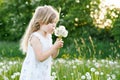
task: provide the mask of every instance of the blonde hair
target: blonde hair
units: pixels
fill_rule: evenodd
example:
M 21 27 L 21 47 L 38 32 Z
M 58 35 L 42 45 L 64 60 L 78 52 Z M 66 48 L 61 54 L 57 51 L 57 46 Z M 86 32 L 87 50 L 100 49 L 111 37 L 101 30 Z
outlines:
M 22 38 L 20 44 L 20 50 L 24 51 L 22 52 L 27 52 L 28 42 L 30 35 L 34 32 L 38 30 L 39 30 L 40 26 L 40 23 L 44 24 L 53 23 L 53 22 L 57 23 L 59 20 L 59 13 L 51 6 L 44 5 L 46 6 L 41 6 L 37 7 L 33 16 L 27 28 L 25 33 Z

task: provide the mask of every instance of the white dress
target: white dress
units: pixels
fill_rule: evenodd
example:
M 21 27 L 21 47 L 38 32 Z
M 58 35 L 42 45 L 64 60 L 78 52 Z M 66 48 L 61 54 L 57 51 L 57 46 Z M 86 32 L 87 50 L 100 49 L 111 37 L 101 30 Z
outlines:
M 52 58 L 51 56 L 47 59 L 45 61 L 41 62 L 36 59 L 34 51 L 31 45 L 28 43 L 28 48 L 26 56 L 24 61 L 22 67 L 20 78 L 20 80 L 51 80 L 50 78 L 51 76 L 50 77 L 51 71 L 51 64 Z M 42 45 L 42 49 L 41 49 L 44 55 L 44 51 L 49 50 L 52 45 L 52 39 L 50 34 L 49 37 L 50 38 L 44 38 L 43 36 L 36 32 L 35 32 L 30 36 L 34 35 L 34 36 L 38 37 Z

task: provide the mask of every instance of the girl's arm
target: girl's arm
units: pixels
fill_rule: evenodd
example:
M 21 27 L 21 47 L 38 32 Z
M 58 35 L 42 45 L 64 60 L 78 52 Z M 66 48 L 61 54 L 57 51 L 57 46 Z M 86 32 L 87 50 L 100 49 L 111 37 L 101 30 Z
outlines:
M 53 55 L 52 53 L 52 58 L 56 58 L 59 54 L 59 48 Z
M 53 55 L 52 53 L 52 58 L 56 58 L 59 54 L 59 49 L 57 49 L 54 53 Z M 56 44 L 59 40 L 62 41 L 61 47 L 63 47 L 63 43 L 62 39 L 57 39 L 55 43 Z
M 50 56 L 52 55 L 52 56 L 56 57 L 56 56 L 58 52 L 60 47 L 61 48 L 63 45 L 63 41 L 61 40 L 56 40 L 55 44 L 48 50 L 46 52 L 42 53 L 42 46 L 40 41 L 37 37 L 33 36 L 30 41 L 32 47 L 35 53 L 37 60 L 41 61 L 41 62 L 45 60 Z

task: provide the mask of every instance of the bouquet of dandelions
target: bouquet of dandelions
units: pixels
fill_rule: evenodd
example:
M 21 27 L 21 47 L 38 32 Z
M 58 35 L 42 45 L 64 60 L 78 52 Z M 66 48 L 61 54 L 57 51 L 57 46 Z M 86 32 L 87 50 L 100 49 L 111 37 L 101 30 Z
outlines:
M 61 25 L 61 27 L 60 25 L 57 29 L 56 27 L 54 34 L 55 32 L 55 36 L 56 36 L 60 39 L 62 39 L 62 37 L 67 37 L 68 33 L 68 32 L 65 27 Z

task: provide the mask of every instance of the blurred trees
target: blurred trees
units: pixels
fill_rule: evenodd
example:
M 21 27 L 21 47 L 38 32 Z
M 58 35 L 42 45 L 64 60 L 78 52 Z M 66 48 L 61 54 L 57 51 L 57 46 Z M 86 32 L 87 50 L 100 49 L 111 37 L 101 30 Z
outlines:
M 24 32 L 31 18 L 34 11 L 37 6 L 46 5 L 51 5 L 55 7 L 58 11 L 61 9 L 60 17 L 60 21 L 59 21 L 58 25 L 65 25 L 66 27 L 69 31 L 69 35 L 67 39 L 68 40 L 73 40 L 73 36 L 75 39 L 79 37 L 87 38 L 90 36 L 91 36 L 96 39 L 103 40 L 103 41 L 107 39 L 108 40 L 120 40 L 120 30 L 119 32 L 120 25 L 119 20 L 120 22 L 120 17 L 117 18 L 112 25 L 113 25 L 113 28 L 107 28 L 101 29 L 97 27 L 93 24 L 93 19 L 91 16 L 91 9 L 92 7 L 92 11 L 97 10 L 95 9 L 99 10 L 99 6 L 100 2 L 99 0 L 94 1 L 94 0 L 56 0 L 58 1 L 54 0 L 10 0 L 12 1 L 6 0 L 0 0 L 0 40 L 16 41 L 20 40 L 20 39 Z M 96 4 L 91 4 L 92 1 Z

